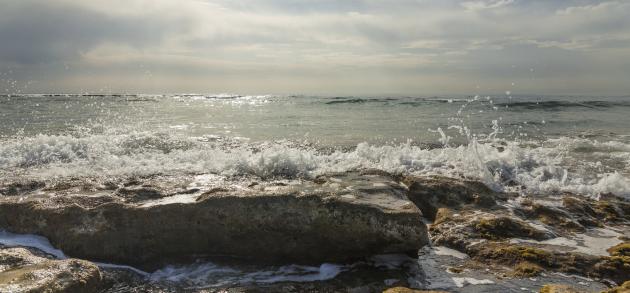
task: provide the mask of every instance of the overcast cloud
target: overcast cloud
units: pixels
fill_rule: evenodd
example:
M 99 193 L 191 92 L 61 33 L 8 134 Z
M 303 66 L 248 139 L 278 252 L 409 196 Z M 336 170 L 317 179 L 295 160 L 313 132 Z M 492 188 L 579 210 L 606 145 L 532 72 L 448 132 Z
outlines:
M 47 92 L 201 92 L 337 94 L 471 94 L 504 92 L 554 94 L 601 94 L 630 95 L 630 1 L 560 1 L 488 0 L 484 1 L 372 0 L 119 0 L 97 1 L 69 0 L 2 0 L 0 11 L 0 84 L 6 91 Z

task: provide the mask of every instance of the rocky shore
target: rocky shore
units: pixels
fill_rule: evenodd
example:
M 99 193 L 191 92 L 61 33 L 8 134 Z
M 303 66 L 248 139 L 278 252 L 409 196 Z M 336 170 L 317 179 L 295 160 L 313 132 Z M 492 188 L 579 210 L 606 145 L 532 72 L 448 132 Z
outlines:
M 628 292 L 630 273 L 630 201 L 611 194 L 604 194 L 598 200 L 573 194 L 528 197 L 494 191 L 478 181 L 440 177 L 393 176 L 377 169 L 320 176 L 311 180 L 240 180 L 236 183 L 218 185 L 203 179 L 212 176 L 127 178 L 101 182 L 80 179 L 57 182 L 11 182 L 0 185 L 0 229 L 7 233 L 40 235 L 48 239 L 53 247 L 63 251 L 63 258 L 27 244 L 0 240 L 0 292 L 263 292 L 421 292 L 425 290 L 458 292 Z M 223 277 L 224 282 L 204 282 L 213 276 L 209 273 L 197 274 L 194 280 L 184 278 L 178 269 L 193 266 L 199 273 L 202 261 L 211 261 L 222 273 L 243 272 L 250 280 Z M 290 269 L 302 270 L 298 278 L 277 277 L 271 273 L 253 273 L 252 266 L 276 268 L 274 272 L 286 273 Z M 136 268 L 107 265 L 112 263 Z

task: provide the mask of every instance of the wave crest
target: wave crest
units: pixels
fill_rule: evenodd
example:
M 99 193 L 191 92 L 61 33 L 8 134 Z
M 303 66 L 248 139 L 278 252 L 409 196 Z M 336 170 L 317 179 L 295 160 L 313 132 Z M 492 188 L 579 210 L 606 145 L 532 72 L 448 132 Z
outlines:
M 204 140 L 157 133 L 137 133 L 121 135 L 91 135 L 82 137 L 41 135 L 7 141 L 0 144 L 0 173 L 8 180 L 16 175 L 34 177 L 39 180 L 49 180 L 53 178 L 80 177 L 145 176 L 156 174 L 217 174 L 228 177 L 252 176 L 264 179 L 279 179 L 312 178 L 320 174 L 361 169 L 380 169 L 391 173 L 407 175 L 440 175 L 481 180 L 496 190 L 507 190 L 530 194 L 546 194 L 562 192 L 571 192 L 596 196 L 605 192 L 630 197 L 630 181 L 627 177 L 630 169 L 630 145 L 619 142 L 600 142 L 584 139 L 561 138 L 538 142 L 520 142 L 495 140 L 484 142 L 473 141 L 466 145 L 429 149 L 407 143 L 381 146 L 360 143 L 353 149 L 327 151 L 308 146 L 285 142 L 246 143 L 227 139 Z

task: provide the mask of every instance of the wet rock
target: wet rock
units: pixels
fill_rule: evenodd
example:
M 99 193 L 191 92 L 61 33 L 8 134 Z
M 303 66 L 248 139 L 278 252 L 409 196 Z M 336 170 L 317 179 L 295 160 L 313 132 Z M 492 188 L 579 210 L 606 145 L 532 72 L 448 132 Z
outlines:
M 165 196 L 158 190 L 154 188 L 148 187 L 129 188 L 125 187 L 126 188 L 121 188 L 116 191 L 116 194 L 128 200 L 133 202 L 137 202 L 144 201 L 152 199 L 157 199 L 161 198 Z
M 523 262 L 532 263 L 544 267 L 556 266 L 556 260 L 553 253 L 549 251 L 530 246 L 522 245 L 516 245 L 494 242 L 492 243 L 486 243 L 469 248 L 467 252 L 475 258 L 481 261 L 498 263 L 510 265 L 516 265 Z
M 0 186 L 0 195 L 11 196 L 21 195 L 39 189 L 43 188 L 46 186 L 44 182 L 34 181 L 29 181 L 27 182 L 19 182 L 8 184 L 5 186 Z
M 490 208 L 494 206 L 497 198 L 504 196 L 495 192 L 481 182 L 456 179 L 444 177 L 407 177 L 403 181 L 409 188 L 409 199 L 417 205 L 428 219 L 435 220 L 438 209 L 445 207 L 455 210 L 459 209 L 466 205 L 473 205 L 484 208 Z
M 630 242 L 624 242 L 612 247 L 606 250 L 610 253 L 611 256 L 615 256 L 619 257 L 628 256 L 630 257 Z
M 618 284 L 620 284 L 630 279 L 630 256 L 612 256 L 610 257 L 604 257 L 597 263 L 592 267 L 591 275 L 601 278 L 611 280 Z
M 576 217 L 577 222 L 583 226 L 588 227 L 596 227 L 601 225 L 598 220 L 597 221 L 598 216 L 597 212 L 593 209 L 592 205 L 588 200 L 574 196 L 564 196 L 562 200 L 563 206 L 567 211 L 572 216 Z
M 31 251 L 24 248 L 2 248 L 0 251 L 0 292 L 96 292 L 100 289 L 101 281 L 101 274 L 97 266 L 89 262 L 76 259 L 56 260 L 36 255 Z
M 201 255 L 225 255 L 257 261 L 280 263 L 303 263 L 344 262 L 381 253 L 403 253 L 416 254 L 418 249 L 428 243 L 428 237 L 420 210 L 406 198 L 406 187 L 384 175 L 361 175 L 356 172 L 327 176 L 319 183 L 304 181 L 294 181 L 284 186 L 260 184 L 250 189 L 246 188 L 209 193 L 185 202 L 161 201 L 168 198 L 123 201 L 118 194 L 98 195 L 99 200 L 91 202 L 92 195 L 77 195 L 64 197 L 62 201 L 57 197 L 44 195 L 29 197 L 19 201 L 10 197 L 0 199 L 0 227 L 16 233 L 30 233 L 45 236 L 56 246 L 69 255 L 87 259 L 149 267 L 170 259 L 178 259 Z
M 434 291 L 418 290 L 402 287 L 396 287 L 388 289 L 384 291 L 382 292 L 384 293 L 447 293 L 444 291 Z
M 603 292 L 604 293 L 630 293 L 630 281 L 627 281 L 622 284 L 622 285 Z
M 630 275 L 630 257 L 624 256 L 599 257 L 580 253 L 566 252 L 562 252 L 530 245 L 518 244 L 513 244 L 501 242 L 488 242 L 483 244 L 467 246 L 466 252 L 479 262 L 488 263 L 495 263 L 505 265 L 516 266 L 515 276 L 525 272 L 539 273 L 542 269 L 552 271 L 580 275 L 595 278 L 611 280 L 618 284 L 622 283 L 627 280 Z M 540 268 L 532 268 L 532 265 L 538 266 Z
M 548 239 L 554 236 L 549 233 L 535 229 L 527 223 L 509 214 L 505 211 L 497 211 L 493 214 L 479 211 L 462 211 L 456 213 L 444 208 L 440 208 L 434 223 L 429 229 L 433 243 L 436 245 L 442 245 L 462 251 L 466 251 L 471 243 L 487 240 L 508 240 L 512 238 L 520 238 L 540 240 Z
M 625 218 L 624 212 L 613 202 L 609 201 L 597 201 L 594 207 L 600 216 L 602 216 L 604 221 L 617 221 L 621 220 Z
M 514 269 L 514 275 L 520 277 L 534 277 L 540 274 L 543 270 L 543 268 L 536 264 L 527 261 L 523 261 L 516 265 Z
M 526 200 L 521 203 L 521 208 L 519 211 L 523 213 L 527 218 L 540 220 L 543 223 L 560 228 L 564 230 L 575 231 L 584 231 L 585 229 L 581 223 L 573 219 L 572 214 L 564 210 L 554 207 L 549 206 L 530 200 Z M 593 219 L 592 221 L 583 220 L 582 223 L 592 226 L 598 225 Z M 587 219 L 588 213 L 584 213 L 583 219 Z M 581 207 L 585 209 L 586 205 Z
M 558 284 L 548 284 L 541 288 L 540 293 L 585 293 L 582 291 L 580 291 L 568 285 Z
M 522 238 L 533 239 L 538 240 L 542 240 L 550 238 L 549 234 L 534 228 L 525 222 L 508 216 L 499 216 L 501 217 L 487 218 L 483 218 L 478 220 L 474 223 L 474 227 L 477 233 L 479 233 L 482 238 L 489 239 Z

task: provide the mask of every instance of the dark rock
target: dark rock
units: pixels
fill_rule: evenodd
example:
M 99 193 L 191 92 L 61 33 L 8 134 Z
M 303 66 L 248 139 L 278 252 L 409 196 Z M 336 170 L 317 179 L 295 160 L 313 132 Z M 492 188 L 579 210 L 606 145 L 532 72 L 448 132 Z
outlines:
M 412 289 L 404 287 L 395 287 L 386 290 L 382 292 L 385 293 L 448 293 L 444 291 L 420 290 Z
M 443 177 L 407 177 L 402 181 L 409 187 L 409 199 L 415 203 L 426 217 L 431 220 L 435 220 L 438 208 L 447 207 L 456 210 L 467 204 L 472 204 L 484 208 L 490 208 L 494 206 L 499 195 L 484 184 L 477 181 L 472 181 Z
M 18 182 L 9 184 L 5 186 L 0 186 L 0 195 L 12 196 L 21 195 L 39 189 L 43 188 L 46 186 L 44 182 L 34 181 L 30 181 L 26 182 Z
M 572 214 L 564 210 L 554 207 L 547 206 L 531 200 L 526 200 L 521 203 L 522 206 L 520 210 L 527 218 L 540 220 L 541 222 L 551 226 L 559 227 L 565 230 L 574 231 L 584 231 L 585 229 L 578 221 L 574 220 Z M 586 225 L 591 223 L 596 224 L 594 221 L 588 221 L 584 220 L 588 215 L 586 212 L 581 219 Z M 585 209 L 586 207 L 582 206 L 579 208 Z M 578 208 L 574 207 L 572 208 L 576 209 Z
M 474 227 L 477 233 L 479 233 L 482 238 L 489 239 L 523 238 L 539 240 L 550 239 L 550 234 L 535 229 L 523 221 L 507 216 L 499 216 L 501 217 L 487 218 L 483 218 L 474 222 Z
M 343 262 L 382 253 L 403 253 L 416 254 L 418 249 L 428 243 L 428 237 L 420 210 L 407 199 L 405 187 L 385 176 L 349 173 L 327 177 L 324 183 L 296 182 L 285 186 L 257 185 L 255 189 L 246 189 L 205 194 L 199 199 L 181 203 L 165 203 L 152 199 L 124 202 L 115 194 L 100 196 L 98 201 L 90 202 L 91 196 L 68 196 L 59 201 L 59 197 L 33 196 L 19 201 L 10 197 L 0 199 L 0 227 L 16 233 L 30 233 L 45 236 L 58 248 L 75 257 L 148 267 L 168 259 L 183 258 L 199 255 L 225 255 L 258 261 L 278 263 L 304 263 Z M 105 202 L 103 196 L 112 199 Z
M 527 223 L 504 211 L 496 211 L 492 213 L 465 211 L 461 211 L 456 214 L 445 208 L 440 208 L 433 225 L 429 229 L 433 243 L 436 245 L 442 245 L 462 251 L 466 251 L 468 246 L 473 242 L 486 239 L 489 240 L 508 240 L 512 238 L 519 238 L 541 240 L 549 239 L 555 235 L 534 228 Z
M 630 256 L 612 256 L 610 257 L 603 257 L 600 262 L 596 263 L 592 270 L 592 274 L 598 277 L 608 279 L 613 281 L 618 284 L 620 284 L 630 279 Z
M 124 187 L 126 188 L 121 188 L 116 191 L 116 194 L 129 200 L 133 202 L 137 202 L 144 201 L 152 199 L 157 199 L 161 198 L 165 196 L 159 190 L 152 188 L 148 187 L 132 188 Z

